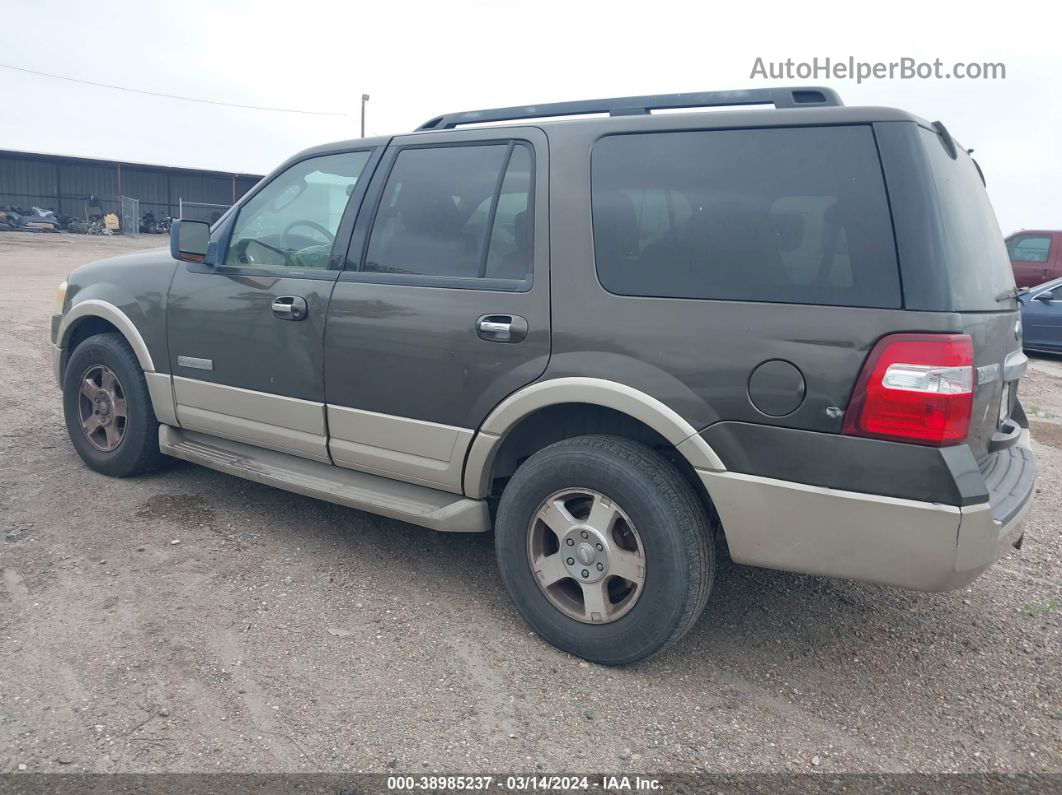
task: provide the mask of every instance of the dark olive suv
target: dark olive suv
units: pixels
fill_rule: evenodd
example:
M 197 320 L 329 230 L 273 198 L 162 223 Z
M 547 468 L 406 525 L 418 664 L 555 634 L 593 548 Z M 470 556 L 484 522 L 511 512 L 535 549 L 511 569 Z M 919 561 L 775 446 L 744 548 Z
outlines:
M 252 480 L 443 531 L 494 531 L 500 571 L 520 613 L 545 640 L 587 659 L 618 665 L 647 657 L 678 638 L 695 622 L 710 594 L 718 550 L 740 563 L 931 590 L 963 587 L 1021 540 L 1036 470 L 1016 389 L 1026 366 L 1013 275 L 979 168 L 943 126 L 888 107 L 846 107 L 827 89 L 801 88 L 636 97 L 457 113 L 433 119 L 411 134 L 322 145 L 286 161 L 211 227 L 187 220 L 174 224 L 170 250 L 138 253 L 78 268 L 60 290 L 52 331 L 69 435 L 89 467 L 117 477 L 138 474 L 174 456 Z M 767 104 L 774 108 L 655 114 L 650 111 Z

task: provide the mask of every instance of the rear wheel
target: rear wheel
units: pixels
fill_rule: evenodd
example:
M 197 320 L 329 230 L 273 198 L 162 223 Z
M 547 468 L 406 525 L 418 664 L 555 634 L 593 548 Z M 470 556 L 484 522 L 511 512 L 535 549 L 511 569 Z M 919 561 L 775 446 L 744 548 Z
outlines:
M 682 636 L 698 618 L 710 591 L 715 564 L 708 514 L 692 488 L 666 459 L 644 445 L 614 436 L 585 436 L 559 442 L 535 454 L 516 471 L 502 495 L 496 523 L 497 554 L 502 577 L 522 616 L 545 640 L 580 657 L 606 664 L 626 664 L 651 656 Z
M 126 341 L 118 334 L 99 334 L 86 339 L 73 352 L 65 371 L 63 387 L 64 414 L 71 441 L 84 462 L 98 472 L 117 477 L 131 476 L 159 468 L 167 460 L 158 447 L 158 423 L 154 415 L 144 375 L 134 354 Z

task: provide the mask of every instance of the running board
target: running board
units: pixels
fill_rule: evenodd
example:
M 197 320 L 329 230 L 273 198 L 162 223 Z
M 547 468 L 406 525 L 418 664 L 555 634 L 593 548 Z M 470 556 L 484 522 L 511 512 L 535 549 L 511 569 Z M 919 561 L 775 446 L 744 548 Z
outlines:
M 490 519 L 486 502 L 426 487 L 322 463 L 162 424 L 159 431 L 160 450 L 165 454 L 263 484 L 444 532 L 483 532 L 490 529 Z

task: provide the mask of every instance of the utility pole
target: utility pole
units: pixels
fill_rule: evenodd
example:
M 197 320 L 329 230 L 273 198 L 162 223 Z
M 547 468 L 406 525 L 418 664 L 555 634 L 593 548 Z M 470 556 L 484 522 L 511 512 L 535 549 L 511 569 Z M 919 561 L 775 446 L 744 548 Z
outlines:
M 365 120 L 366 104 L 371 97 L 367 94 L 362 94 L 361 99 L 361 137 L 365 138 Z

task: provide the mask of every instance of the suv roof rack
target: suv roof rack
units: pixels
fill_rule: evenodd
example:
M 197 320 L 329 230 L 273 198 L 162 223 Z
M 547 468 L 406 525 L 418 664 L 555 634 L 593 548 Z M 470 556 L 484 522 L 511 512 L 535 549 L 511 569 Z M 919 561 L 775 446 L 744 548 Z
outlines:
M 417 131 L 451 129 L 464 124 L 517 120 L 546 117 L 607 113 L 613 116 L 638 115 L 648 114 L 653 110 L 745 105 L 772 105 L 776 108 L 815 107 L 838 107 L 844 104 L 834 90 L 822 87 L 790 87 L 721 91 L 697 92 L 570 101 L 536 105 L 466 111 L 447 114 L 433 118 L 418 127 Z

